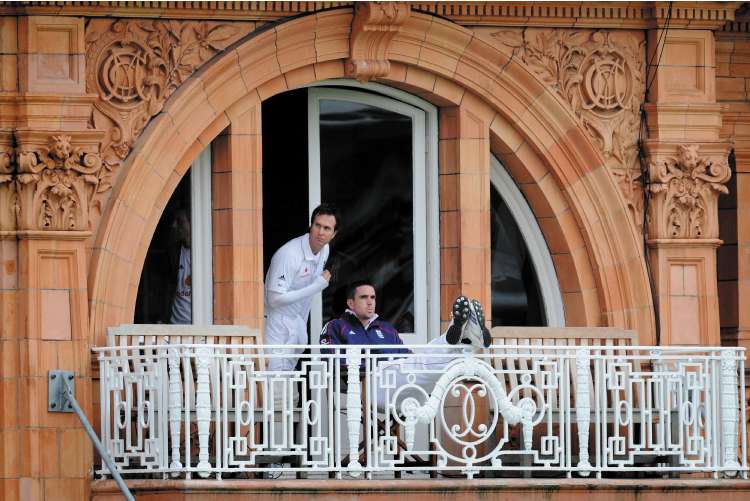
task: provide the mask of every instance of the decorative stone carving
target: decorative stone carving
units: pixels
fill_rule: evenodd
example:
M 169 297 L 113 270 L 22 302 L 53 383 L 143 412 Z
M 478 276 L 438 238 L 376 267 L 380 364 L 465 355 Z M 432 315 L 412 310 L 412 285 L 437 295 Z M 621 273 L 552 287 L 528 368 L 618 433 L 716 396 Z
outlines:
M 388 45 L 410 14 L 411 6 L 404 2 L 361 2 L 355 4 L 355 14 L 352 26 L 350 49 L 350 58 L 347 62 L 346 69 L 348 75 L 362 82 L 387 75 L 390 70 L 390 63 L 386 56 Z
M 14 161 L 12 132 L 8 131 L 0 131 L 0 232 L 15 230 L 16 209 L 17 201 L 14 179 L 15 162 Z
M 635 223 L 640 226 L 642 222 L 642 187 L 637 145 L 640 122 L 640 107 L 645 91 L 645 45 L 643 34 L 638 32 L 548 29 L 527 29 L 489 31 L 489 37 L 504 46 L 506 51 L 529 67 L 546 85 L 566 101 L 584 129 L 603 153 L 607 167 L 616 178 Z
M 657 238 L 686 238 L 690 239 L 718 237 L 717 200 L 719 194 L 729 192 L 725 184 L 732 176 L 725 152 L 709 157 L 701 156 L 699 144 L 685 144 L 677 146 L 677 155 L 664 158 L 659 155 L 649 163 L 650 184 L 648 189 L 652 195 L 652 210 L 650 214 L 653 235 Z
M 128 154 L 152 116 L 160 112 L 167 98 L 206 61 L 255 27 L 252 23 L 228 23 L 163 20 L 125 20 L 95 19 L 86 28 L 86 51 L 87 91 L 97 93 L 99 98 L 94 105 L 93 121 L 96 128 L 108 130 L 100 150 L 106 170 L 99 183 L 99 192 L 105 192 L 111 187 L 114 170 Z
M 14 180 L 18 198 L 16 212 L 18 230 L 72 230 L 85 231 L 90 229 L 89 213 L 96 193 L 101 189 L 101 179 L 105 176 L 99 151 L 99 143 L 104 133 L 97 131 L 81 131 L 53 134 L 43 131 L 18 130 L 16 134 L 18 144 L 16 151 L 17 173 Z

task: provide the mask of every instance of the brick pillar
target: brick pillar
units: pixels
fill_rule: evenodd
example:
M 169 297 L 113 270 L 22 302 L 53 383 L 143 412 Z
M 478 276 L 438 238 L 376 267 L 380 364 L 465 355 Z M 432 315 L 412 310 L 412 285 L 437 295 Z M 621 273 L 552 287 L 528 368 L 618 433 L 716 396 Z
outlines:
M 736 196 L 737 206 L 736 210 L 737 274 L 737 294 L 736 303 L 738 307 L 736 311 L 737 315 L 737 346 L 750 348 L 750 312 L 744 305 L 750 304 L 750 141 L 743 138 L 736 141 L 735 146 L 736 176 Z
M 0 232 L 0 404 L 2 408 L 0 415 L 0 441 L 3 445 L 0 455 L 0 498 L 7 500 L 17 500 L 18 496 L 20 472 L 19 468 L 21 457 L 19 421 L 19 349 L 17 301 L 17 268 L 17 245 L 15 235 L 5 227 Z M 4 193 L 0 192 L 0 198 Z
M 0 455 L 0 499 L 15 500 L 19 498 L 20 433 L 18 428 L 19 358 L 19 347 L 17 317 L 17 289 L 18 271 L 15 215 L 12 202 L 15 192 L 14 174 L 15 170 L 12 129 L 15 124 L 13 114 L 4 102 L 0 106 L 0 404 L 4 410 L 0 414 L 0 441 L 3 445 Z M 0 91 L 8 95 L 17 95 L 17 17 L 0 17 Z
M 17 21 L 18 42 L 16 78 L 19 87 L 10 107 L 0 112 L 0 152 L 0 252 L 2 260 L 1 288 L 3 359 L 2 477 L 10 479 L 4 483 L 3 499 L 29 501 L 46 499 L 77 500 L 88 498 L 93 455 L 92 448 L 77 417 L 71 413 L 51 413 L 47 411 L 47 372 L 58 368 L 76 372 L 76 396 L 87 415 L 91 416 L 90 344 L 88 334 L 87 263 L 86 241 L 90 236 L 93 199 L 102 169 L 99 145 L 105 133 L 87 128 L 94 96 L 85 94 L 84 59 L 84 25 L 83 18 L 26 16 Z M 7 58 L 2 55 L 2 89 L 7 90 Z M 7 20 L 3 20 L 1 45 L 5 46 Z
M 484 306 L 489 327 L 491 311 L 490 168 L 489 125 L 494 115 L 480 100 L 471 95 L 466 95 L 459 107 L 440 108 L 439 160 L 440 216 L 441 310 L 441 318 L 444 328 L 450 319 L 451 305 L 456 296 L 461 293 L 481 301 Z
M 218 324 L 239 324 L 261 328 L 263 308 L 262 173 L 262 161 L 261 108 L 259 103 L 236 116 L 230 113 L 231 125 L 212 142 L 213 172 L 212 176 L 213 196 L 214 295 L 214 322 Z
M 661 344 L 720 344 L 720 328 L 717 289 L 716 250 L 721 243 L 718 230 L 718 196 L 727 191 L 725 184 L 731 176 L 727 160 L 729 143 L 719 138 L 721 123 L 721 109 L 715 98 L 715 43 L 712 31 L 673 28 L 660 40 L 662 29 L 651 30 L 648 35 L 648 60 L 661 58 L 657 69 L 649 72 L 649 82 L 653 81 L 646 107 L 649 135 L 646 145 L 650 181 L 649 242 L 654 277 L 658 292 L 661 335 Z

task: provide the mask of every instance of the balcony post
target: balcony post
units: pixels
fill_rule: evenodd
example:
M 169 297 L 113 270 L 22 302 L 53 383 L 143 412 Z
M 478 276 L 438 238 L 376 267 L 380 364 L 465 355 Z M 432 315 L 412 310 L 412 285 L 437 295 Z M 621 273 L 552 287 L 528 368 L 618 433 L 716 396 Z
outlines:
M 179 349 L 174 347 L 170 347 L 168 354 L 169 379 L 168 414 L 171 442 L 171 448 L 172 460 L 169 467 L 176 470 L 182 470 L 182 464 L 180 461 L 180 438 L 182 410 L 183 403 L 182 396 L 182 387 L 180 373 L 180 358 Z M 172 476 L 178 476 L 180 472 L 173 472 Z
M 739 415 L 738 414 L 738 382 L 736 352 L 732 350 L 722 350 L 721 355 L 721 370 L 720 381 L 721 405 L 722 453 L 722 467 L 728 467 L 739 468 L 737 453 Z M 727 475 L 734 476 L 735 472 L 727 472 Z
M 576 420 L 579 443 L 579 460 L 577 467 L 583 469 L 590 468 L 588 444 L 589 437 L 590 417 L 589 370 L 589 354 L 587 349 L 582 348 L 577 350 L 576 357 L 576 384 L 575 393 L 576 403 Z M 580 476 L 589 476 L 589 471 L 579 471 Z
M 196 417 L 198 429 L 199 447 L 199 475 L 204 478 L 210 476 L 210 468 L 208 448 L 210 418 L 211 408 L 209 382 L 209 375 L 210 353 L 208 349 L 202 347 L 196 350 L 197 383 L 196 396 Z
M 361 465 L 358 460 L 359 442 L 359 432 L 362 415 L 362 408 L 360 379 L 361 349 L 348 348 L 346 353 L 347 355 L 347 400 L 346 404 L 347 416 L 347 425 L 349 444 L 349 468 L 355 470 L 361 469 Z M 353 476 L 357 476 L 359 471 L 349 472 Z

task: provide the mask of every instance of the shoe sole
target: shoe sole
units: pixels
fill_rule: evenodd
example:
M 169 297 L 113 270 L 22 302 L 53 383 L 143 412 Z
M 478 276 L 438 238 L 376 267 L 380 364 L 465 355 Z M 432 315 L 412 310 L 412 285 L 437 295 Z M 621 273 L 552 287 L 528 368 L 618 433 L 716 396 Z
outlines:
M 452 311 L 453 321 L 446 333 L 446 341 L 450 344 L 456 344 L 460 341 L 464 325 L 465 325 L 469 317 L 469 301 L 467 297 L 463 295 L 459 295 L 453 303 Z
M 472 299 L 472 305 L 477 315 L 477 319 L 481 327 L 483 339 L 484 348 L 488 348 L 491 344 L 492 341 L 490 333 L 485 324 L 485 318 L 482 305 L 477 299 Z

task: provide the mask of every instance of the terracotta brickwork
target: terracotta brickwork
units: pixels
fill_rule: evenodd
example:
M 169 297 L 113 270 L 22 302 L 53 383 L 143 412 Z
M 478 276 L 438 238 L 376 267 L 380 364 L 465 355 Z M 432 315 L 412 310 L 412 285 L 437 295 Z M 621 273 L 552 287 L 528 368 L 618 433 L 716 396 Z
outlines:
M 233 117 L 231 126 L 212 142 L 213 159 L 212 168 L 213 207 L 214 320 L 218 324 L 237 324 L 262 327 L 263 290 L 262 193 L 262 150 L 260 100 L 256 97 L 234 108 L 239 114 Z
M 750 146 L 750 113 L 746 90 L 746 81 L 750 75 L 750 33 L 747 28 L 748 24 L 744 18 L 739 18 L 737 22 L 728 24 L 723 31 L 717 32 L 716 55 L 716 76 L 717 100 L 725 106 L 721 136 L 733 140 L 735 178 L 732 183 L 735 190 L 731 199 L 733 203 L 726 204 L 722 216 L 722 238 L 727 246 L 719 250 L 719 291 L 722 308 L 721 326 L 728 343 L 747 347 L 750 339 L 750 313 L 742 307 L 750 298 L 750 228 L 748 224 L 748 208 L 745 202 L 750 196 L 750 158 L 748 154 Z
M 641 345 L 657 342 L 656 307 L 662 344 L 720 344 L 720 319 L 728 342 L 750 344 L 750 315 L 743 306 L 750 297 L 750 216 L 750 113 L 747 91 L 750 62 L 750 36 L 742 17 L 732 24 L 737 5 L 713 3 L 672 10 L 660 3 L 627 4 L 602 10 L 584 5 L 443 3 L 416 8 L 407 3 L 230 3 L 180 5 L 171 10 L 127 2 L 117 8 L 104 4 L 0 4 L 0 150 L 0 399 L 4 406 L 0 421 L 0 493 L 7 500 L 88 499 L 93 453 L 75 416 L 46 411 L 46 374 L 51 368 L 76 371 L 78 397 L 89 416 L 96 417 L 89 347 L 103 344 L 107 326 L 131 322 L 145 256 L 165 206 L 200 151 L 212 149 L 214 322 L 262 327 L 263 310 L 262 101 L 289 90 L 336 77 L 374 81 L 410 92 L 436 105 L 439 116 L 440 304 L 444 322 L 454 295 L 460 292 L 491 302 L 490 157 L 495 155 L 520 187 L 542 231 L 554 263 L 568 326 L 617 326 L 636 330 Z M 649 258 L 658 302 L 653 303 L 646 263 Z M 638 157 L 639 136 L 645 146 L 645 171 Z M 267 26 L 266 22 L 304 12 L 308 14 Z M 646 128 L 641 129 L 640 105 L 645 101 Z M 722 240 L 735 247 L 716 256 Z M 723 206 L 719 201 L 729 190 L 736 190 Z

